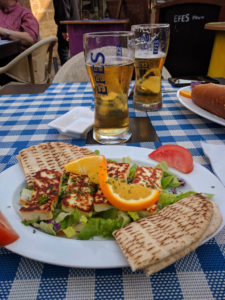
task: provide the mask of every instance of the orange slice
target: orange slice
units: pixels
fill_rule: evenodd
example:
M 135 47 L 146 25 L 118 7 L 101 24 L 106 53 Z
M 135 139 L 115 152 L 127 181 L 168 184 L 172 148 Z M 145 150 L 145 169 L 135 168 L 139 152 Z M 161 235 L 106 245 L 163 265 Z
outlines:
M 191 91 L 185 90 L 181 90 L 180 93 L 180 95 L 186 97 L 186 98 L 190 98 L 191 100 L 192 96 Z
M 64 165 L 65 170 L 68 172 L 69 172 L 81 175 L 88 175 L 91 181 L 94 183 L 98 184 L 98 169 L 100 164 L 104 157 L 103 155 L 95 155 L 91 156 L 86 156 L 70 162 Z
M 144 209 L 150 207 L 158 201 L 160 192 L 156 190 L 139 185 L 135 184 L 129 184 L 122 180 L 117 179 L 113 178 L 109 178 L 107 174 L 107 163 L 105 157 L 101 162 L 99 167 L 98 176 L 99 184 L 101 188 L 104 195 L 111 204 L 118 209 L 125 211 L 136 211 Z

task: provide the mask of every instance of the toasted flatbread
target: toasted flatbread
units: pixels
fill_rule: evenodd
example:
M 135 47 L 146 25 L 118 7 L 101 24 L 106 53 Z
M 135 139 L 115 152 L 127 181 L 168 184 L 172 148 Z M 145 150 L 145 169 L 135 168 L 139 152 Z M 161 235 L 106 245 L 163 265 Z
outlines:
M 113 234 L 125 256 L 133 271 L 145 268 L 158 263 L 164 259 L 186 249 L 199 240 L 202 236 L 210 224 L 213 213 L 213 205 L 211 201 L 199 194 L 195 194 L 185 198 L 176 203 L 166 207 L 156 214 L 139 220 L 130 224 L 129 225 L 114 232 Z
M 33 179 L 37 171 L 44 169 L 54 170 L 59 172 L 63 172 L 63 168 L 64 164 L 76 159 L 86 156 L 92 155 L 94 154 L 91 150 L 62 142 L 46 142 L 21 150 L 17 158 L 23 171 L 25 175 L 28 186 L 33 184 Z
M 146 275 L 150 275 L 161 270 L 170 265 L 176 261 L 180 259 L 192 251 L 194 251 L 203 241 L 214 233 L 218 229 L 221 224 L 223 219 L 222 218 L 220 211 L 216 203 L 212 201 L 213 207 L 213 215 L 210 222 L 208 227 L 200 239 L 193 243 L 188 247 L 177 253 L 166 258 L 158 263 L 149 266 L 144 269 Z

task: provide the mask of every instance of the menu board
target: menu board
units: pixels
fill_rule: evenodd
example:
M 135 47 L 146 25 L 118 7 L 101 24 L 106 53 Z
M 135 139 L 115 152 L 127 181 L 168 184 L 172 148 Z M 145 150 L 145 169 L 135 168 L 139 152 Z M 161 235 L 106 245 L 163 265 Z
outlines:
M 214 31 L 204 29 L 204 25 L 209 22 L 214 22 L 218 21 L 220 7 L 215 5 L 206 4 L 187 3 L 189 4 L 182 4 L 165 7 L 160 8 L 159 23 L 169 23 L 171 26 L 171 31 L 169 49 L 165 65 L 173 77 L 202 75 L 206 75 L 208 70 L 214 38 Z

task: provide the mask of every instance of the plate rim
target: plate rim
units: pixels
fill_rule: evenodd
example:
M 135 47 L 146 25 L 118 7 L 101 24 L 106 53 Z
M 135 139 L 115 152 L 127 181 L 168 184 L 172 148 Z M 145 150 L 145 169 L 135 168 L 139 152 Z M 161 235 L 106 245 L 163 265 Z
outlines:
M 180 96 L 180 91 L 183 90 L 191 90 L 191 86 L 181 87 L 177 92 L 177 97 L 180 103 L 185 107 L 196 114 L 206 119 L 216 123 L 220 125 L 225 126 L 225 119 L 219 117 L 196 105 L 192 100 L 181 95 Z M 191 100 L 191 104 L 190 106 L 190 102 Z
M 70 263 L 73 257 L 69 259 L 58 256 L 50 259 L 42 254 L 38 246 L 37 253 L 31 253 L 26 249 L 20 247 L 25 238 L 25 244 L 33 241 L 35 242 L 37 235 L 45 247 L 49 246 L 48 251 L 53 251 L 60 237 L 54 237 L 38 231 L 36 237 L 33 233 L 33 227 L 30 226 L 26 227 L 21 223 L 21 220 L 12 204 L 13 198 L 3 205 L 0 197 L 0 208 L 5 216 L 10 220 L 12 218 L 17 218 L 12 222 L 13 228 L 16 223 L 16 231 L 20 234 L 19 230 L 22 228 L 23 236 L 12 244 L 5 247 L 7 249 L 19 255 L 45 263 L 49 263 L 55 265 L 70 267 L 103 269 L 104 268 L 116 268 L 127 267 L 129 266 L 118 245 L 115 240 L 93 241 L 80 241 L 63 238 L 64 247 L 69 246 L 66 248 L 69 256 L 72 250 L 68 249 L 73 243 L 75 245 L 74 249 L 78 250 L 86 251 L 86 255 L 94 255 L 96 261 L 90 264 L 83 261 Z M 153 149 L 125 145 L 119 146 L 110 146 L 94 145 L 92 146 L 84 146 L 92 150 L 98 150 L 108 157 L 110 157 L 109 154 L 113 152 L 112 158 L 123 158 L 117 154 L 125 149 L 121 147 L 127 147 L 127 155 L 131 156 L 131 159 L 139 150 L 140 156 L 147 155 L 136 160 L 144 163 L 149 159 L 149 165 L 155 165 L 158 163 L 146 157 Z M 4 178 L 4 175 L 14 173 L 18 178 L 18 182 L 25 181 L 25 177 L 18 163 L 4 170 L 0 175 L 0 178 Z M 200 164 L 194 162 L 194 170 L 191 174 L 197 169 L 206 174 L 210 174 L 210 177 L 214 178 L 215 182 L 225 195 L 225 188 L 216 176 L 203 166 Z M 221 203 L 216 203 L 219 205 L 223 221 L 217 231 L 203 242 L 204 243 L 213 237 L 222 229 L 225 224 L 225 200 Z M 172 168 L 173 173 L 180 175 L 185 179 L 189 174 L 182 174 Z M 14 195 L 16 187 L 10 191 L 9 195 Z M 2 194 L 1 179 L 0 184 L 0 196 Z M 106 255 L 106 261 L 102 260 L 102 255 Z M 63 259 L 63 261 L 57 261 L 57 259 Z M 100 242 L 103 244 L 101 246 L 99 250 Z M 92 243 L 90 248 L 89 243 Z M 8 207 L 10 203 L 11 207 Z

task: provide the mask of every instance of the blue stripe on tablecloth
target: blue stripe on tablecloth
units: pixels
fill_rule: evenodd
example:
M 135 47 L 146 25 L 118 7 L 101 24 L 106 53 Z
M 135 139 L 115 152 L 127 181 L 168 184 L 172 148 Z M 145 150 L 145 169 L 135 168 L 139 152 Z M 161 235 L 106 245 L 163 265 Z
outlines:
M 223 255 L 219 246 L 216 242 L 214 238 L 212 240 L 196 249 L 195 251 L 198 257 L 202 269 L 204 273 L 211 291 L 215 299 L 225 299 L 225 284 L 224 286 L 225 278 L 225 258 Z
M 7 253 L 1 254 L 0 267 L 0 281 L 9 281 L 14 279 L 15 277 L 18 266 L 20 260 L 20 256 L 12 253 L 10 252 L 5 252 Z
M 154 300 L 158 300 L 173 299 L 173 300 L 178 299 L 183 299 L 182 292 L 176 272 L 174 265 L 172 265 L 157 273 L 150 276 L 150 281 L 152 286 L 152 290 L 154 295 Z
M 66 295 L 66 290 L 69 273 L 69 268 L 56 266 L 47 264 L 45 264 L 42 273 L 40 285 L 39 287 L 37 299 L 64 299 Z
M 211 271 L 216 271 L 216 270 L 220 271 L 224 271 L 224 276 L 225 274 L 225 259 L 221 252 L 221 251 L 217 243 L 212 243 L 212 240 L 211 243 L 208 243 L 203 246 L 200 246 L 200 247 L 196 249 L 196 252 L 202 268 L 204 272 L 206 271 L 210 272 Z M 210 260 L 209 258 L 210 256 Z
M 96 270 L 95 273 L 95 300 L 109 299 L 113 299 L 120 300 L 124 299 L 123 285 L 122 270 L 123 269 L 106 269 L 104 270 Z

